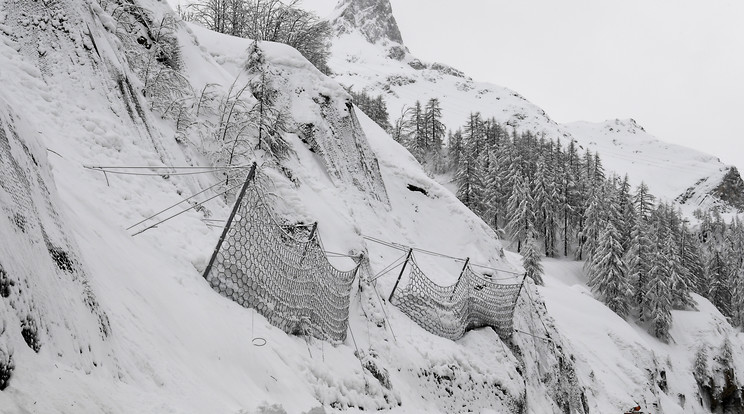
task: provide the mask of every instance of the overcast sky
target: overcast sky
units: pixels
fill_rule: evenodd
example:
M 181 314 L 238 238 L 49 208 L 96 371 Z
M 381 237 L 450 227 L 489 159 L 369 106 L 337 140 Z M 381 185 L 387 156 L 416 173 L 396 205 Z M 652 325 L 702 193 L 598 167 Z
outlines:
M 724 162 L 734 164 L 744 173 L 744 1 L 736 0 L 560 0 L 390 0 L 405 43 L 413 54 L 422 59 L 450 64 L 477 80 L 509 87 L 544 109 L 557 122 L 569 122 L 578 120 L 597 121 L 618 118 L 634 118 L 650 133 L 663 140 L 689 146 L 720 157 Z M 335 6 L 337 0 L 304 0 L 302 4 L 327 16 Z

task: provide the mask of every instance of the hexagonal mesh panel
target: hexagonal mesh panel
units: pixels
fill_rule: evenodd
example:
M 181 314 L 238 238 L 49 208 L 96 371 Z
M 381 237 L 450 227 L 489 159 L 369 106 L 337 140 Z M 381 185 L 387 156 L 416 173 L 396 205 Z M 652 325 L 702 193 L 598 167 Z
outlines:
M 217 292 L 245 307 L 252 308 L 264 316 L 275 326 L 290 334 L 311 335 L 319 339 L 338 341 L 345 341 L 347 331 L 351 288 L 358 266 L 348 271 L 340 271 L 329 263 L 316 232 L 309 231 L 306 227 L 279 225 L 274 219 L 271 211 L 253 180 L 245 187 L 243 197 L 238 200 L 223 240 L 218 246 L 210 266 L 205 273 L 205 278 Z
M 410 268 L 406 285 L 394 292 L 391 302 L 417 323 L 431 333 L 454 340 L 461 338 L 467 331 L 481 327 L 490 326 L 504 339 L 511 337 L 513 330 L 513 319 L 514 309 L 520 292 L 521 284 L 501 284 L 494 281 L 489 277 L 477 273 L 467 266 L 458 282 L 450 286 L 440 286 L 427 277 L 411 255 L 408 264 Z

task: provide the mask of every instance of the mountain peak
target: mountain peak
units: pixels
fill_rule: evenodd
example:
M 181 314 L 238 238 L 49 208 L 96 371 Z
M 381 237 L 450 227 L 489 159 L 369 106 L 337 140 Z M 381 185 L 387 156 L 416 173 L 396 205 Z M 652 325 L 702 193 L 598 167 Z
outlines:
M 380 42 L 393 42 L 403 45 L 403 40 L 397 23 L 393 13 L 391 4 L 389 0 L 341 0 L 336 7 L 336 16 L 332 21 L 332 25 L 337 34 L 349 33 L 358 30 L 369 42 L 374 44 Z

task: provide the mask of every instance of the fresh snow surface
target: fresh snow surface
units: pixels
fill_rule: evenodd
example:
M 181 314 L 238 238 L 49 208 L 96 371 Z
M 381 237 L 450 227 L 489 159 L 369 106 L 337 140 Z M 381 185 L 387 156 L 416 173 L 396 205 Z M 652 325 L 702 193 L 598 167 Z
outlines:
M 351 334 L 342 345 L 290 336 L 270 325 L 265 318 L 216 294 L 200 276 L 222 230 L 204 223 L 205 213 L 192 210 L 133 238 L 127 227 L 223 179 L 219 176 L 120 176 L 88 170 L 83 165 L 209 165 L 198 142 L 177 143 L 173 123 L 146 109 L 141 117 L 131 116 L 115 79 L 123 75 L 142 88 L 129 68 L 109 16 L 93 2 L 71 1 L 63 3 L 73 35 L 61 34 L 53 43 L 43 31 L 35 38 L 10 36 L 21 29 L 3 14 L 10 2 L 0 0 L 0 96 L 14 109 L 23 139 L 31 148 L 48 149 L 46 159 L 57 195 L 53 199 L 87 270 L 90 287 L 110 322 L 111 334 L 105 341 L 90 341 L 97 366 L 80 368 L 72 357 L 51 352 L 59 340 L 52 330 L 41 334 L 42 348 L 38 354 L 30 351 L 17 333 L 0 335 L 0 342 L 14 349 L 16 368 L 8 388 L 0 393 L 0 412 L 79 413 L 271 413 L 336 412 L 338 406 L 349 405 L 348 413 L 383 409 L 403 413 L 474 411 L 496 413 L 516 412 L 512 399 L 526 398 L 525 413 L 562 412 L 550 399 L 559 393 L 550 386 L 575 366 L 575 381 L 587 389 L 585 405 L 593 412 L 618 412 L 637 401 L 657 412 L 702 412 L 689 368 L 700 343 L 710 347 L 712 356 L 726 336 L 732 340 L 738 373 L 742 367 L 742 339 L 705 300 L 698 297 L 699 312 L 675 312 L 674 345 L 661 345 L 638 327 L 614 316 L 590 295 L 577 262 L 547 261 L 546 288 L 525 287 L 515 318 L 516 329 L 536 335 L 514 334 L 519 353 L 502 342 L 490 328 L 473 331 L 455 343 L 429 334 L 385 301 L 397 277 L 397 268 L 379 279 L 375 290 L 368 285 L 352 292 Z M 355 154 L 333 161 L 348 174 L 329 172 L 330 161 L 309 151 L 296 135 L 288 137 L 295 153 L 285 164 L 299 184 L 292 184 L 267 161 L 263 174 L 270 177 L 278 214 L 290 220 L 318 221 L 320 234 L 327 250 L 344 253 L 368 248 L 373 272 L 379 272 L 404 252 L 364 241 L 362 234 L 448 254 L 506 270 L 519 269 L 519 258 L 512 254 L 501 257 L 501 245 L 490 228 L 468 210 L 446 189 L 427 176 L 415 160 L 365 115 L 357 112 L 359 132 L 377 160 L 388 202 L 361 191 L 350 177 L 364 182 L 369 176 L 350 170 Z M 178 30 L 186 75 L 195 90 L 214 82 L 225 90 L 240 72 L 250 42 L 183 25 Z M 337 84 L 317 72 L 293 50 L 281 45 L 261 44 L 271 65 L 293 86 L 284 91 L 294 121 L 325 123 L 310 97 L 322 93 L 331 98 L 334 113 L 343 118 L 347 96 Z M 435 280 L 446 285 L 455 281 L 462 263 L 421 255 L 418 262 Z M 386 371 L 393 389 L 387 390 L 353 355 L 357 347 Z M 89 315 L 70 313 L 65 322 L 80 332 L 98 330 Z M 231 205 L 219 198 L 205 204 L 210 218 L 227 218 Z M 667 368 L 668 393 L 660 392 L 657 379 L 660 368 Z M 161 2 L 141 1 L 157 15 L 168 11 Z M 97 51 L 75 34 L 88 32 L 95 38 Z M 12 251 L 11 238 L 1 234 L 2 251 Z M 408 183 L 427 189 L 428 196 L 407 190 Z M 333 263 L 346 269 L 353 264 L 343 257 Z M 140 93 L 133 99 L 148 108 Z M 566 389 L 564 398 L 580 398 Z M 555 344 L 538 338 L 550 334 Z M 676 394 L 687 396 L 684 405 Z

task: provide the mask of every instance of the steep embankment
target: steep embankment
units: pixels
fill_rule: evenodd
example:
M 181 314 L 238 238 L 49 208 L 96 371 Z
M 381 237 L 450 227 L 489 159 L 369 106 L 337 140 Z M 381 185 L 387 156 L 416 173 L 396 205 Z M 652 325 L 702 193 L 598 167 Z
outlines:
M 375 295 L 388 296 L 394 282 L 392 274 L 380 279 L 376 291 L 369 284 L 352 298 L 351 329 L 356 335 L 337 345 L 285 335 L 259 315 L 217 295 L 200 277 L 221 230 L 213 221 L 227 217 L 230 204 L 219 197 L 132 238 L 133 233 L 225 190 L 223 172 L 187 175 L 168 166 L 194 166 L 225 162 L 225 140 L 231 124 L 219 122 L 239 90 L 249 91 L 239 105 L 255 105 L 254 87 L 243 87 L 257 75 L 245 70 L 250 42 L 187 28 L 159 2 L 47 2 L 1 2 L 0 82 L 4 85 L 3 131 L 17 126 L 18 135 L 9 139 L 11 156 L 27 178 L 14 192 L 31 195 L 50 239 L 44 245 L 38 229 L 25 235 L 17 222 L 2 227 L 3 281 L 13 279 L 8 297 L 2 297 L 2 357 L 12 354 L 14 368 L 0 397 L 0 407 L 12 411 L 75 412 L 253 412 L 263 403 L 279 404 L 289 412 L 305 412 L 322 405 L 327 410 L 395 409 L 404 412 L 451 412 L 468 407 L 510 412 L 550 406 L 552 397 L 568 408 L 569 399 L 535 380 L 532 356 L 543 353 L 538 346 L 518 339 L 523 358 L 488 329 L 472 332 L 458 343 L 432 336 Z M 279 164 L 250 141 L 235 154 L 235 165 L 258 160 L 278 215 L 289 222 L 316 221 L 327 250 L 344 253 L 368 249 L 373 271 L 380 271 L 401 254 L 382 246 L 366 246 L 362 234 L 473 258 L 482 264 L 510 269 L 491 230 L 424 173 L 412 158 L 361 113 L 357 118 L 344 90 L 311 67 L 296 51 L 280 45 L 262 44 L 261 49 L 277 96 L 276 105 L 286 115 L 289 156 Z M 421 259 L 439 281 L 453 283 L 461 264 L 447 261 L 443 266 Z M 89 170 L 83 166 L 138 166 L 134 174 L 128 169 Z M 3 211 L 17 212 L 7 190 L 3 190 Z M 178 207 L 153 219 L 146 219 L 171 204 Z M 35 320 L 40 346 L 35 353 L 32 329 Z M 45 223 L 53 210 L 61 217 L 54 226 Z M 63 249 L 76 268 L 70 271 L 63 255 L 52 247 Z M 546 385 L 572 389 L 556 377 Z M 521 304 L 517 323 L 522 329 L 526 310 Z M 339 257 L 333 264 L 348 268 L 352 261 Z M 427 195 L 407 189 L 410 183 L 426 190 Z M 546 353 L 550 367 L 557 364 L 558 356 Z

